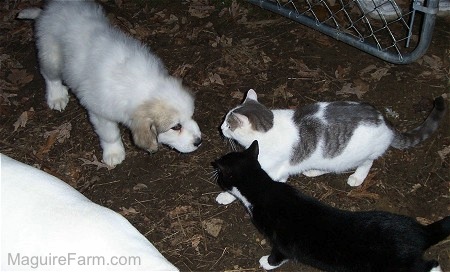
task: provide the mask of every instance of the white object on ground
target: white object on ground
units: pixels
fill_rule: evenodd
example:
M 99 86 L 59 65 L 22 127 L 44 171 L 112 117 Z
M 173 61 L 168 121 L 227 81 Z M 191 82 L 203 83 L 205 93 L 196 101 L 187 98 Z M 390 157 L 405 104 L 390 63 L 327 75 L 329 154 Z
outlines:
M 55 177 L 35 168 L 12 159 L 0 153 L 1 219 L 1 271 L 21 270 L 46 271 L 138 271 L 179 271 L 176 267 L 163 257 L 159 251 L 122 216 L 111 210 L 94 203 L 66 183 Z

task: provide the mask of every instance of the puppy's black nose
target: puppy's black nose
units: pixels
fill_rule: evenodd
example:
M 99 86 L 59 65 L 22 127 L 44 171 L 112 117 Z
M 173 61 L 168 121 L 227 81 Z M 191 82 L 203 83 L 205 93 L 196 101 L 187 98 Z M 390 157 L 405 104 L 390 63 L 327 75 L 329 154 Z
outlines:
M 193 145 L 197 147 L 201 145 L 202 141 L 202 139 L 201 138 L 197 138 L 194 142 Z

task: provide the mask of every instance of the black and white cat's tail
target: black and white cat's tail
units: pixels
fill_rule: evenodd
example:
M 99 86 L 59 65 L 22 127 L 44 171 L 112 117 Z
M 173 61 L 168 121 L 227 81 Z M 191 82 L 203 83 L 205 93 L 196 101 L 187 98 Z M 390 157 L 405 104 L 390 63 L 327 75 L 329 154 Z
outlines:
M 412 147 L 423 141 L 429 137 L 438 127 L 440 122 L 444 118 L 446 111 L 446 104 L 445 100 L 441 95 L 434 100 L 434 107 L 432 111 L 425 121 L 418 127 L 414 129 L 404 133 L 396 132 L 393 140 L 391 146 L 398 149 L 404 149 Z
M 27 19 L 34 20 L 34 19 L 38 18 L 42 11 L 42 9 L 38 8 L 28 8 L 19 12 L 19 13 L 17 16 L 18 19 Z
M 425 225 L 425 229 L 428 235 L 428 247 L 430 247 L 435 244 L 443 240 L 447 237 L 450 236 L 450 216 L 448 216 L 440 220 L 426 226 Z

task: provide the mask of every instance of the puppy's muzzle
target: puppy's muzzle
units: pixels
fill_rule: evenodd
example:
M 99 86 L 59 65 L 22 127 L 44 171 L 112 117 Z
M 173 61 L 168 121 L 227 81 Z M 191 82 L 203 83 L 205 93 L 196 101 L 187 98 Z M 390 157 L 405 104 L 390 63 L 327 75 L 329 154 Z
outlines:
M 199 137 L 197 137 L 194 142 L 193 144 L 195 147 L 199 147 L 202 143 L 202 139 Z

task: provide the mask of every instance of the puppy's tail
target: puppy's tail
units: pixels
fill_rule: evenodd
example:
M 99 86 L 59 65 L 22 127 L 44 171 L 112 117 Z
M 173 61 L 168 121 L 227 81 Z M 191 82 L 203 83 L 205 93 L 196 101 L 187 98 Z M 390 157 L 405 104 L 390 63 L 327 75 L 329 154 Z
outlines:
M 37 8 L 28 8 L 19 12 L 19 13 L 17 16 L 18 19 L 30 19 L 34 20 L 34 19 L 38 18 L 42 10 L 43 9 Z

